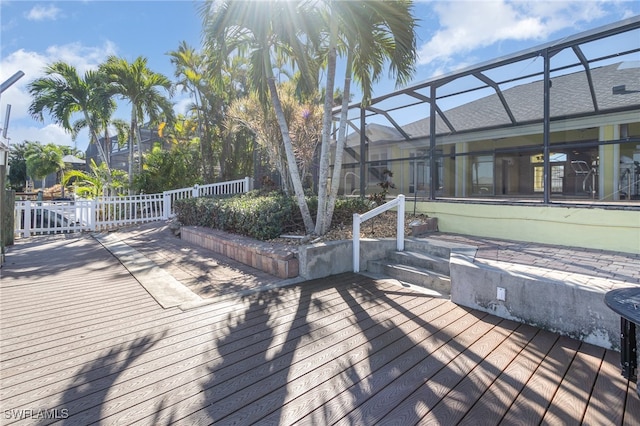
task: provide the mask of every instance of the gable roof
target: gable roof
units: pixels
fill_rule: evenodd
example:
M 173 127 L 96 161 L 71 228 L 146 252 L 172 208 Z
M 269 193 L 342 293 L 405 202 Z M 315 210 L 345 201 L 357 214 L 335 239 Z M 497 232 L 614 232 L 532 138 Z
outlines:
M 640 63 L 636 62 L 614 64 L 592 69 L 591 74 L 595 91 L 595 104 L 590 92 L 585 71 L 562 75 L 551 78 L 552 85 L 550 91 L 550 116 L 552 120 L 561 118 L 594 115 L 612 111 L 640 109 Z M 506 89 L 502 92 L 516 121 L 512 122 L 496 93 L 491 95 L 445 111 L 444 114 L 455 130 L 453 132 L 439 114 L 436 118 L 436 134 L 445 134 L 475 131 L 485 129 L 542 122 L 543 118 L 543 81 L 541 80 Z M 428 117 L 402 127 L 413 139 L 430 135 L 430 121 Z M 620 89 L 614 92 L 614 86 Z
M 640 110 L 640 62 L 621 62 L 592 69 L 590 71 L 595 97 L 592 97 L 588 82 L 587 73 L 583 71 L 560 75 L 551 78 L 550 103 L 550 120 L 595 115 L 616 111 Z M 444 111 L 448 123 L 438 114 L 436 118 L 436 134 L 468 133 L 483 130 L 508 127 L 543 122 L 543 79 L 505 89 L 502 93 L 513 116 L 511 118 L 496 93 Z M 373 142 L 390 142 L 406 140 L 402 134 L 394 127 L 368 123 L 365 132 L 367 139 Z M 402 130 L 412 139 L 422 139 L 430 136 L 430 118 L 427 117 L 402 126 Z M 352 146 L 359 143 L 359 135 L 354 133 L 348 136 L 348 145 Z

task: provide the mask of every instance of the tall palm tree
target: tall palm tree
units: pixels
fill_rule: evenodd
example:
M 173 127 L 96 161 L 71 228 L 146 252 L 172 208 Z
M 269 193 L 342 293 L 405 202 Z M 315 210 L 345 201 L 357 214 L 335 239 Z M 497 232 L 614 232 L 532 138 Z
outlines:
M 169 52 L 170 59 L 175 68 L 174 75 L 178 80 L 174 85 L 182 87 L 182 91 L 190 93 L 194 100 L 191 110 L 195 112 L 198 125 L 198 133 L 200 137 L 200 151 L 201 171 L 204 178 L 207 182 L 213 177 L 208 174 L 209 168 L 207 162 L 210 159 L 207 152 L 208 144 L 206 139 L 209 134 L 209 120 L 207 120 L 206 107 L 205 103 L 207 99 L 206 92 L 208 90 L 207 81 L 208 72 L 207 61 L 205 55 L 199 53 L 184 41 L 182 41 L 176 50 Z
M 139 132 L 139 125 L 147 115 L 152 123 L 157 123 L 163 116 L 166 121 L 173 121 L 173 111 L 171 102 L 161 93 L 159 89 L 165 89 L 169 95 L 173 92 L 170 80 L 164 75 L 151 71 L 147 65 L 147 59 L 140 56 L 131 64 L 125 59 L 111 56 L 99 68 L 105 75 L 110 87 L 111 93 L 129 101 L 131 105 L 131 115 L 129 145 L 129 183 L 132 184 L 133 180 L 134 145 L 137 145 L 139 161 L 138 172 L 142 171 L 141 138 Z
M 338 1 L 326 0 L 318 4 L 323 8 L 329 42 L 328 53 L 327 88 L 326 86 L 319 178 L 318 211 L 315 232 L 321 235 L 327 232 L 330 226 L 339 186 L 343 155 L 346 138 L 347 110 L 350 94 L 351 81 L 353 76 L 363 92 L 362 103 L 365 107 L 371 98 L 373 83 L 379 81 L 384 70 L 384 65 L 388 62 L 390 75 L 396 75 L 396 85 L 406 84 L 413 75 L 416 54 L 415 21 L 412 15 L 412 2 L 407 0 L 370 1 L 364 2 Z M 328 179 L 330 160 L 329 149 L 335 75 L 336 69 L 336 58 L 339 51 L 345 56 L 346 64 L 341 113 L 331 187 L 328 191 Z
M 73 116 L 77 113 L 81 114 L 87 124 L 90 136 L 90 142 L 95 143 L 102 161 L 108 165 L 108 158 L 104 149 L 98 142 L 99 138 L 91 116 L 100 113 L 111 106 L 103 90 L 103 76 L 97 71 L 87 71 L 83 77 L 79 76 L 77 70 L 72 65 L 59 61 L 45 67 L 45 77 L 39 78 L 29 84 L 28 89 L 33 99 L 29 107 L 29 112 L 32 117 L 40 121 L 44 121 L 44 113 L 48 111 L 54 122 L 61 125 L 67 131 L 74 134 L 75 130 L 71 121 Z
M 207 43 L 221 50 L 224 56 L 236 50 L 250 58 L 249 72 L 251 81 L 261 100 L 266 107 L 268 96 L 274 109 L 281 133 L 290 176 L 297 203 L 302 215 L 307 233 L 313 233 L 314 225 L 306 200 L 288 127 L 276 86 L 276 78 L 273 71 L 273 57 L 284 52 L 290 53 L 289 58 L 303 58 L 304 45 L 298 37 L 301 30 L 311 25 L 305 21 L 310 15 L 298 13 L 299 4 L 282 0 L 237 2 L 229 0 L 203 3 L 200 10 L 203 21 Z M 304 61 L 296 64 L 306 76 L 307 70 Z

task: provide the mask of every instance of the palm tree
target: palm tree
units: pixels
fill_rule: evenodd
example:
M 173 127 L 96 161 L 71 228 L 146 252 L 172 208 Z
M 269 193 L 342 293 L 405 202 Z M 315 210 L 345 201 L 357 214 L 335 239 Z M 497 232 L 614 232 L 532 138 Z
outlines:
M 289 193 L 290 186 L 287 178 L 288 174 L 282 149 L 282 139 L 272 107 L 266 110 L 260 106 L 256 93 L 237 99 L 230 105 L 227 117 L 226 127 L 231 131 L 237 131 L 244 128 L 252 132 L 257 142 L 267 154 L 270 161 L 283 179 L 283 185 L 285 193 Z M 296 95 L 293 81 L 288 81 L 278 85 L 279 92 L 287 122 L 288 123 L 297 164 L 303 181 L 308 177 L 317 147 L 319 143 L 322 108 L 317 102 L 301 102 Z
M 229 46 L 224 52 L 232 52 L 235 48 L 241 53 L 249 52 L 252 80 L 260 96 L 270 95 L 283 138 L 289 171 L 308 233 L 324 234 L 329 228 L 337 193 L 346 132 L 346 111 L 352 76 L 360 85 L 363 92 L 363 106 L 370 100 L 373 83 L 380 79 L 387 61 L 391 74 L 396 76 L 398 85 L 407 82 L 414 72 L 416 47 L 415 34 L 415 21 L 411 13 L 412 4 L 410 0 L 371 1 L 364 2 L 325 0 L 320 1 L 292 2 L 274 0 L 267 2 L 244 2 L 222 1 L 207 3 L 201 8 L 206 34 L 220 46 Z M 320 166 L 317 221 L 312 230 L 308 225 L 313 223 L 306 207 L 288 129 L 276 87 L 271 56 L 284 54 L 302 73 L 301 82 L 310 86 L 319 79 L 311 73 L 324 56 L 327 65 Z M 329 150 L 335 76 L 338 53 L 346 56 L 346 68 L 341 119 L 332 187 L 328 188 L 330 159 Z
M 126 188 L 126 176 L 124 171 L 118 170 L 111 170 L 107 168 L 105 163 L 96 164 L 94 160 L 91 160 L 90 169 L 90 174 L 79 170 L 72 170 L 66 173 L 62 180 L 62 185 L 66 186 L 72 179 L 76 195 L 83 197 L 92 198 L 120 193 Z
M 408 0 L 398 0 L 358 2 L 325 0 L 321 5 L 326 18 L 329 43 L 328 50 L 328 64 L 320 161 L 318 207 L 318 211 L 315 232 L 321 235 L 327 232 L 330 226 L 339 186 L 346 135 L 347 109 L 350 96 L 351 79 L 353 75 L 363 92 L 362 103 L 365 107 L 371 98 L 373 84 L 381 78 L 385 63 L 389 64 L 390 74 L 396 76 L 397 85 L 406 84 L 413 74 L 416 54 L 415 21 L 412 15 L 412 2 Z M 327 192 L 330 160 L 329 152 L 330 136 L 336 62 L 338 51 L 346 54 L 345 80 L 342 95 L 342 105 L 331 188 Z
M 152 123 L 157 123 L 162 116 L 167 121 L 173 121 L 173 114 L 172 105 L 167 98 L 160 93 L 159 88 L 165 89 L 171 95 L 172 89 L 170 80 L 162 74 L 152 72 L 147 66 L 147 58 L 139 57 L 131 64 L 125 59 L 110 56 L 105 63 L 100 66 L 100 70 L 104 73 L 113 95 L 118 95 L 123 99 L 128 100 L 131 105 L 131 115 L 129 145 L 129 185 L 133 182 L 134 145 L 136 140 L 139 159 L 138 172 L 142 171 L 141 138 L 139 132 L 139 125 L 147 115 Z
M 297 203 L 301 212 L 307 233 L 313 233 L 314 225 L 306 200 L 288 127 L 276 86 L 276 78 L 273 71 L 273 56 L 287 52 L 289 58 L 303 58 L 304 45 L 298 37 L 299 31 L 311 25 L 306 22 L 307 15 L 298 13 L 298 3 L 283 1 L 256 1 L 236 2 L 229 0 L 210 3 L 204 3 L 200 10 L 203 19 L 204 29 L 209 46 L 220 49 L 223 57 L 237 49 L 240 54 L 248 54 L 250 64 L 249 68 L 250 80 L 258 94 L 262 103 L 266 108 L 268 96 L 273 107 L 282 137 L 289 172 Z M 302 62 L 296 65 L 307 75 L 306 63 Z
M 28 175 L 33 178 L 38 179 L 42 179 L 42 189 L 45 190 L 45 180 L 48 175 L 63 170 L 65 166 L 62 150 L 56 145 L 52 143 L 45 145 L 35 142 L 27 142 L 27 148 L 25 154 Z
M 209 120 L 207 120 L 206 92 L 209 90 L 208 83 L 208 73 L 207 60 L 205 55 L 199 53 L 183 40 L 176 51 L 172 51 L 168 53 L 171 62 L 175 67 L 174 76 L 178 78 L 175 86 L 181 86 L 184 92 L 189 92 L 194 99 L 194 103 L 191 109 L 195 112 L 198 125 L 198 133 L 200 137 L 200 141 L 199 145 L 202 175 L 206 181 L 213 180 L 207 162 L 209 159 L 209 150 L 210 146 L 208 142 L 209 128 Z
M 28 177 L 26 162 L 26 154 L 28 147 L 28 141 L 24 141 L 18 144 L 12 144 L 10 152 L 9 163 L 9 173 L 8 178 L 11 188 L 19 192 L 24 191 Z
M 82 118 L 73 123 L 72 135 L 74 140 L 82 129 L 92 127 L 98 135 L 101 131 L 103 135 L 103 147 L 106 158 L 106 163 L 110 166 L 111 160 L 112 144 L 110 130 L 115 129 L 119 145 L 125 141 L 129 133 L 129 128 L 127 123 L 120 119 L 112 119 L 112 116 L 116 109 L 116 104 L 106 84 L 106 78 L 97 83 L 101 84 L 96 90 L 99 95 L 103 100 L 101 103 L 101 108 L 90 113 L 89 118 L 91 121 L 91 127 L 86 118 Z M 97 140 L 97 144 L 101 143 Z
M 96 144 L 102 161 L 108 164 L 108 158 L 104 149 L 98 142 L 98 135 L 91 116 L 102 112 L 111 107 L 103 91 L 103 76 L 97 71 L 87 71 L 82 79 L 73 66 L 60 61 L 45 67 L 45 77 L 39 78 L 30 83 L 28 88 L 33 100 L 29 107 L 29 112 L 34 119 L 44 122 L 44 112 L 48 111 L 54 122 L 61 125 L 67 131 L 75 135 L 77 130 L 71 122 L 72 117 L 77 113 L 81 113 L 89 129 L 90 141 Z

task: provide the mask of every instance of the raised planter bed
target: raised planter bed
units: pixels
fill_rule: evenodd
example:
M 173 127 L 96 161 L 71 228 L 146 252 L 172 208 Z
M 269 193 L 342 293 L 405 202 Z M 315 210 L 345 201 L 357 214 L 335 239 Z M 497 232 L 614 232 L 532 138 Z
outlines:
M 263 243 L 251 238 L 203 227 L 186 226 L 181 228 L 181 239 L 200 246 L 280 278 L 293 278 L 299 276 L 299 263 L 294 250 L 273 246 L 269 243 Z

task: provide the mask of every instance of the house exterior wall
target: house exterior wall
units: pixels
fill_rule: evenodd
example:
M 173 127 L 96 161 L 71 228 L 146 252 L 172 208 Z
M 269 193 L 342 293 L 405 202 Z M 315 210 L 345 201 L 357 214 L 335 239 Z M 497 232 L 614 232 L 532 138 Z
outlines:
M 593 206 L 586 208 L 578 206 L 558 205 L 516 205 L 442 201 L 416 202 L 416 212 L 438 218 L 439 231 L 461 234 L 551 244 L 635 253 L 640 253 L 640 213 L 636 210 L 627 210 Z M 408 199 L 406 211 L 413 211 L 413 202 Z
M 483 132 L 476 140 L 457 142 L 452 138 L 439 138 L 437 147 L 439 168 L 438 197 L 473 197 L 542 198 L 542 135 L 538 133 L 518 134 L 493 138 Z M 563 199 L 612 201 L 625 200 L 640 200 L 640 188 L 628 188 L 624 191 L 620 191 L 621 158 L 632 159 L 640 154 L 640 121 L 628 122 L 626 112 L 618 123 L 611 123 L 611 116 L 605 124 L 599 125 L 596 119 L 580 122 L 585 127 L 577 127 L 569 122 L 556 122 L 550 136 L 550 153 L 555 157 L 551 159 L 556 181 L 553 187 L 552 198 Z M 393 172 L 393 181 L 397 189 L 390 191 L 390 195 L 404 194 L 424 197 L 428 195 L 429 176 L 428 139 L 423 138 L 407 142 L 401 141 L 368 144 L 366 194 L 381 191 L 377 185 L 379 178 L 374 171 L 387 168 Z M 345 193 L 353 195 L 353 190 L 358 187 L 359 176 L 349 181 L 349 176 L 360 173 L 357 168 L 347 166 L 343 171 L 341 186 Z M 630 137 L 630 142 L 626 142 L 620 138 L 622 125 L 627 127 L 624 133 Z M 582 163 L 582 172 L 576 168 L 575 162 Z M 353 158 L 345 158 L 347 164 L 353 164 Z M 542 130 L 533 126 L 530 131 Z M 478 176 L 478 169 L 485 172 Z M 610 143 L 620 140 L 619 145 Z M 592 174 L 586 175 L 592 169 Z

